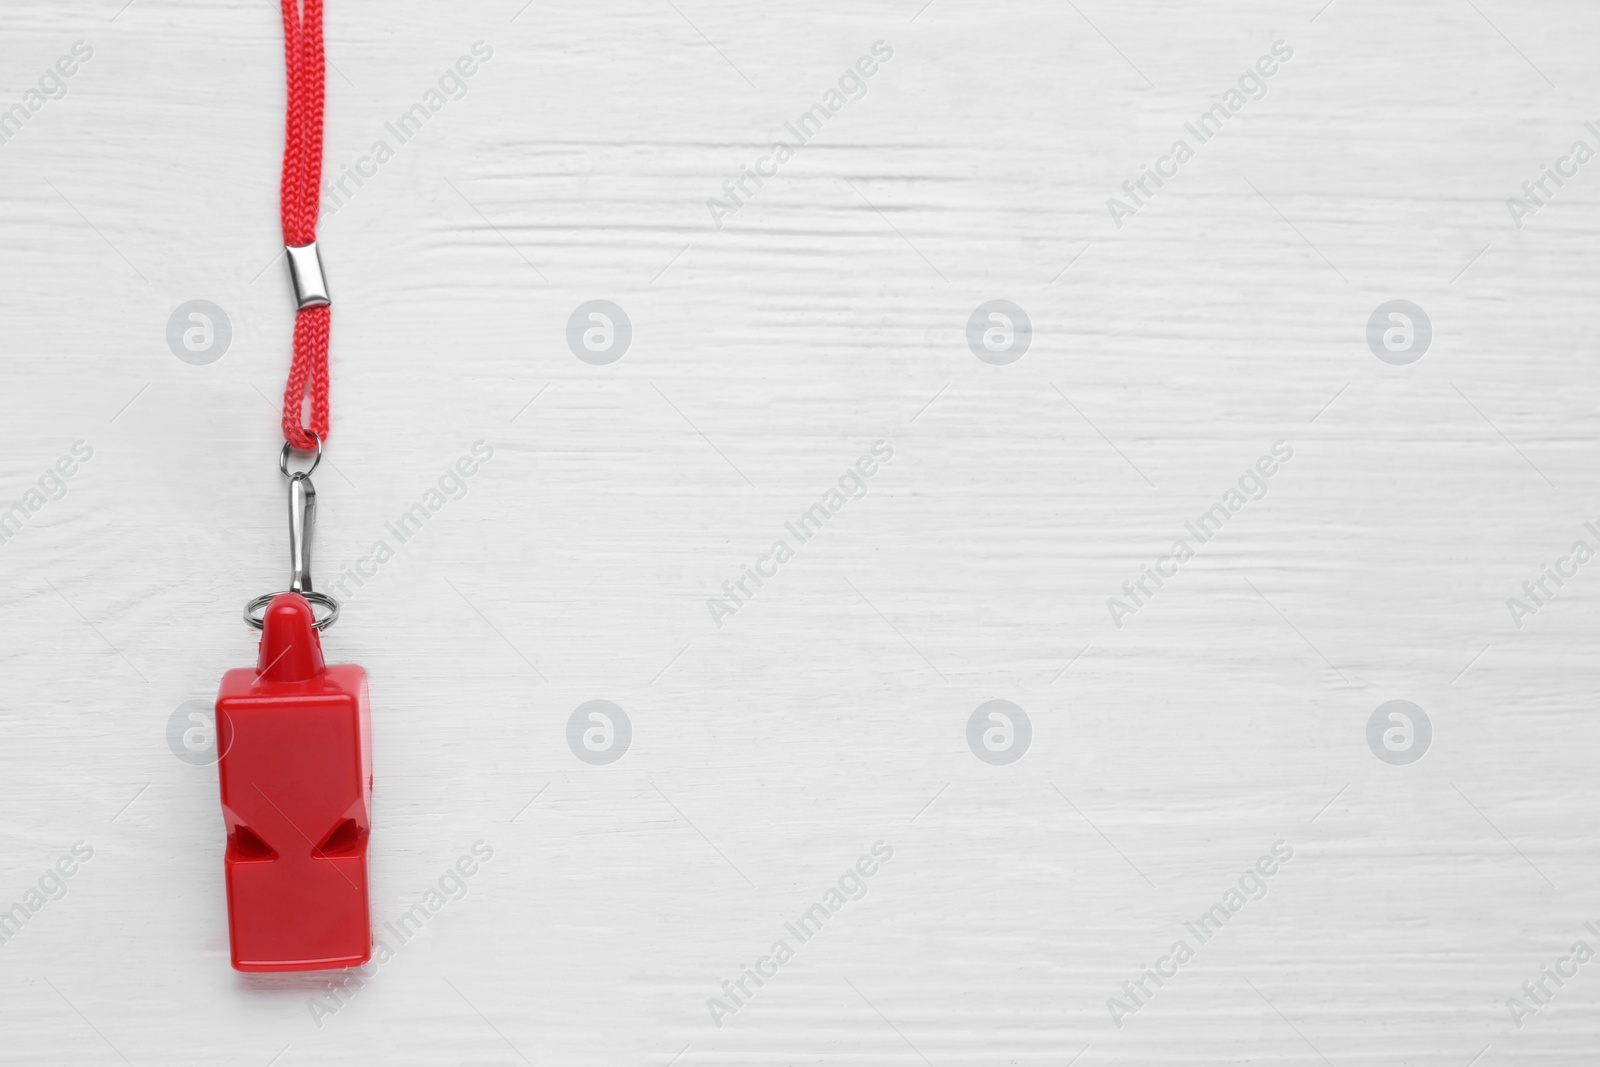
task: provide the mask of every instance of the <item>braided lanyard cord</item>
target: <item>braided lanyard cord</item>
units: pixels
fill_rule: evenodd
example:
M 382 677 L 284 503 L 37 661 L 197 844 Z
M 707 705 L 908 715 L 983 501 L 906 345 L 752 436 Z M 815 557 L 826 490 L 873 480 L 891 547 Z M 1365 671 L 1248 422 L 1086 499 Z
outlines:
M 285 140 L 281 186 L 282 233 L 286 246 L 301 246 L 315 243 L 322 161 L 325 84 L 322 0 L 303 0 L 303 15 L 300 0 L 282 0 L 287 80 Z M 324 304 L 298 309 L 293 340 L 293 359 L 285 390 L 282 423 L 285 440 L 293 449 L 311 451 L 329 434 L 329 374 L 328 369 L 330 308 Z M 309 387 L 311 399 L 310 427 L 302 426 L 302 406 Z

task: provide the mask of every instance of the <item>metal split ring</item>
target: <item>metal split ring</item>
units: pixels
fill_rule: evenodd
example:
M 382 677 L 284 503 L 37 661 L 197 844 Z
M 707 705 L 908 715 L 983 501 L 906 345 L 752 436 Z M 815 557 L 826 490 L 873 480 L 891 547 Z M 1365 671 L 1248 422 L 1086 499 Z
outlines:
M 307 470 L 292 475 L 288 469 L 288 460 L 293 446 L 286 440 L 280 453 L 280 471 L 285 477 L 308 476 L 313 472 L 321 462 L 323 446 L 321 436 L 311 429 L 304 429 L 303 432 L 313 437 L 316 443 L 315 456 L 311 465 Z
M 326 608 L 327 612 L 325 616 L 314 621 L 315 628 L 320 631 L 332 625 L 339 617 L 340 607 L 335 599 L 324 593 L 306 591 L 299 594 L 312 605 L 314 616 L 318 607 Z M 248 625 L 257 630 L 263 629 L 265 610 L 272 600 L 286 591 L 260 595 L 251 600 L 244 609 L 244 618 Z

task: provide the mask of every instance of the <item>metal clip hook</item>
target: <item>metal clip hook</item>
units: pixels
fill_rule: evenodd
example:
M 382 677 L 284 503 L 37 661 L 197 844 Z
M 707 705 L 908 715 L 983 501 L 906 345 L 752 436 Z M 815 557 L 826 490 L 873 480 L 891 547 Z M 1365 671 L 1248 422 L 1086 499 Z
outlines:
M 287 444 L 279 467 L 289 479 L 288 504 L 291 578 L 287 591 L 302 596 L 316 608 L 322 606 L 328 613 L 314 624 L 320 630 L 332 625 L 339 615 L 339 605 L 331 596 L 313 591 L 311 571 L 311 542 L 315 517 L 316 491 L 307 471 L 288 472 L 286 465 L 288 450 Z M 279 593 L 269 593 L 255 598 L 247 604 L 244 613 L 245 621 L 257 630 L 262 628 L 265 609 Z M 319 438 L 316 462 L 320 462 L 321 443 Z
M 312 592 L 310 545 L 315 515 L 316 491 L 307 473 L 297 473 L 290 477 L 289 492 L 289 518 L 291 578 L 288 590 L 303 595 Z

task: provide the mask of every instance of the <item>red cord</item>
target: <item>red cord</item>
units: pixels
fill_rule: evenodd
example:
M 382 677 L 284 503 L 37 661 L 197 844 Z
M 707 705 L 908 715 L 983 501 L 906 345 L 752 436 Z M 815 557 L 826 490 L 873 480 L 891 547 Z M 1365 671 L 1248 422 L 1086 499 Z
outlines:
M 302 0 L 282 0 L 287 78 L 287 100 L 281 194 L 282 229 L 285 245 L 304 245 L 315 241 L 323 151 L 325 68 L 322 22 L 322 0 L 303 0 L 303 16 L 300 9 Z M 326 305 L 299 310 L 294 331 L 293 359 L 285 391 L 282 422 L 285 439 L 295 450 L 313 450 L 317 444 L 302 422 L 302 406 L 309 386 L 311 401 L 310 429 L 325 441 L 329 433 L 328 364 L 330 309 Z

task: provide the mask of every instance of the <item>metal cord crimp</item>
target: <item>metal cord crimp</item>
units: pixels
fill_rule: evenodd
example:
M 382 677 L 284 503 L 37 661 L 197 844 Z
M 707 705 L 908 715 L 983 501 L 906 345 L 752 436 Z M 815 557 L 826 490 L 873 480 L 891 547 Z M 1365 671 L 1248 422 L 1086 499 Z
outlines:
M 286 251 L 297 310 L 320 306 L 331 306 L 331 299 L 317 244 L 316 240 L 304 245 L 286 245 Z

